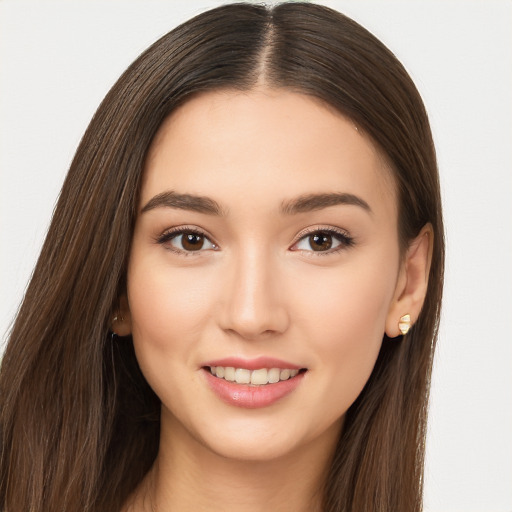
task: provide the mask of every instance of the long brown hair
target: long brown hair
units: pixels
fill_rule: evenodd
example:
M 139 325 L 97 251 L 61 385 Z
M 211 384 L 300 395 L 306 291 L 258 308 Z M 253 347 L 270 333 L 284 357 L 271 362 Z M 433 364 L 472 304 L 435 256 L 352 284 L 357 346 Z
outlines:
M 143 167 L 150 143 L 163 120 L 194 93 L 221 88 L 249 89 L 262 81 L 270 87 L 283 87 L 319 98 L 353 120 L 377 145 L 391 164 L 399 195 L 399 230 L 402 249 L 429 221 L 435 231 L 428 294 L 420 316 L 410 333 L 399 339 L 384 339 L 376 365 L 364 390 L 348 412 L 325 487 L 324 506 L 325 512 L 410 512 L 422 509 L 422 480 L 428 394 L 442 291 L 444 246 L 437 164 L 427 116 L 418 92 L 402 65 L 380 41 L 352 20 L 328 8 L 308 3 L 289 2 L 270 8 L 248 4 L 231 4 L 202 13 L 158 40 L 127 69 L 102 102 L 80 144 L 64 184 L 43 249 L 11 333 L 0 372 L 0 509 L 5 512 L 30 511 L 100 512 L 118 510 L 154 462 L 158 449 L 160 403 L 138 368 L 131 341 L 112 342 L 109 327 L 116 302 L 125 285 L 125 275 Z

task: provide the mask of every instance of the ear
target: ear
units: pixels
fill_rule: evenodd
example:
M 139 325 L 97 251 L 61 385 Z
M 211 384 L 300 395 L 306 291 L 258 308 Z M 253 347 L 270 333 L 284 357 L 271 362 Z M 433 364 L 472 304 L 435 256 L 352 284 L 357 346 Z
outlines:
M 130 335 L 132 331 L 131 315 L 127 298 L 125 294 L 124 294 L 119 297 L 118 304 L 112 316 L 111 323 L 111 328 L 112 332 L 121 337 Z
M 387 317 L 385 331 L 388 337 L 396 337 L 402 334 L 399 328 L 399 323 L 402 316 L 410 314 L 410 326 L 415 323 L 421 311 L 427 292 L 433 245 L 433 228 L 429 222 L 422 229 L 417 237 L 410 243 L 401 266 L 393 299 Z

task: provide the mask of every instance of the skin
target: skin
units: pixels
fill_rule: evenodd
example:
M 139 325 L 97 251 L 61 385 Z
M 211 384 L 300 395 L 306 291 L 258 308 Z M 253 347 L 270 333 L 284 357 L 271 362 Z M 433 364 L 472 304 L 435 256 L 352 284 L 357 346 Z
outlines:
M 384 334 L 398 336 L 398 319 L 407 312 L 416 320 L 425 296 L 431 247 L 431 230 L 427 225 L 401 259 L 397 233 L 397 203 L 392 174 L 370 140 L 349 120 L 311 97 L 281 89 L 259 88 L 248 92 L 228 91 L 202 93 L 182 106 L 165 121 L 152 144 L 144 175 L 139 213 L 134 232 L 127 278 L 127 296 L 122 298 L 122 318 L 113 325 L 119 334 L 132 334 L 137 357 L 144 375 L 162 401 L 161 448 L 153 468 L 124 510 L 193 511 L 320 510 L 321 486 L 347 410 L 356 399 L 371 374 Z M 275 357 L 308 369 L 297 389 L 269 407 L 248 410 L 221 401 L 206 384 L 204 362 L 233 356 L 249 359 L 261 356 Z M 166 191 L 212 198 L 221 207 L 223 216 L 162 206 L 142 211 L 152 198 Z M 354 204 L 339 204 L 292 214 L 281 212 L 283 203 L 308 195 L 334 192 L 350 194 L 364 201 L 369 208 Z M 205 233 L 203 249 L 186 252 L 179 234 L 161 244 L 163 234 L 179 226 Z M 326 252 L 311 244 L 310 231 L 338 230 L 343 237 L 328 237 L 333 247 Z

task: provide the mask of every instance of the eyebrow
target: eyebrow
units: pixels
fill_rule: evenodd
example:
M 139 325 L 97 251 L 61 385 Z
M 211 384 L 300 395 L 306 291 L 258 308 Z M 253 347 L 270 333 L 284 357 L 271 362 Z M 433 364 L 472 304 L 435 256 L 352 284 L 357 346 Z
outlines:
M 165 191 L 155 196 L 147 202 L 145 206 L 141 209 L 141 214 L 156 208 L 163 207 L 194 211 L 200 213 L 221 216 L 225 215 L 225 213 L 218 203 L 211 198 L 189 194 L 180 194 L 173 191 Z
M 322 193 L 318 194 L 310 194 L 304 195 L 292 200 L 284 201 L 281 205 L 281 213 L 290 215 L 310 212 L 337 205 L 350 205 L 357 206 L 362 208 L 371 214 L 372 211 L 368 203 L 358 196 L 348 193 Z
M 353 194 L 345 193 L 321 193 L 303 195 L 291 200 L 283 201 L 281 204 L 280 213 L 287 215 L 291 215 L 310 212 L 333 206 L 342 205 L 348 205 L 359 206 L 369 213 L 373 213 L 368 203 L 361 198 Z M 226 212 L 216 201 L 208 197 L 189 194 L 182 194 L 172 191 L 165 191 L 155 196 L 147 202 L 140 212 L 143 213 L 154 209 L 163 207 L 194 211 L 200 213 L 221 216 L 225 216 Z

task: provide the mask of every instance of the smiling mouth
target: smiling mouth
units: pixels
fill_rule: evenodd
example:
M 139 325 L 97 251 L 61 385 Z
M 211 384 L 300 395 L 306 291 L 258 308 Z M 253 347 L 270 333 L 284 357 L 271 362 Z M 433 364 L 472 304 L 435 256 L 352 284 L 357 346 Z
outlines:
M 214 376 L 232 383 L 257 386 L 262 386 L 288 380 L 296 376 L 300 373 L 304 373 L 307 369 L 267 368 L 263 368 L 252 370 L 241 368 L 217 366 L 208 366 L 204 368 L 209 371 Z

